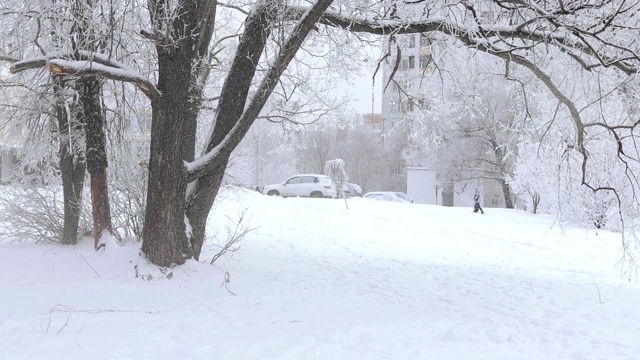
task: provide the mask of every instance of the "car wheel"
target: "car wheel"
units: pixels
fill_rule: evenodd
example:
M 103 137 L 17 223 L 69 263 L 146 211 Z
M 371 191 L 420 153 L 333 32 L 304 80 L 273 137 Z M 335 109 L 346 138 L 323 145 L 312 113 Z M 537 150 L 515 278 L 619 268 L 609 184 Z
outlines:
M 310 196 L 313 198 L 321 198 L 325 196 L 320 192 L 316 191 L 315 191 L 310 194 Z
M 278 196 L 280 195 L 278 191 L 276 190 L 272 190 L 268 191 L 267 195 L 272 196 Z

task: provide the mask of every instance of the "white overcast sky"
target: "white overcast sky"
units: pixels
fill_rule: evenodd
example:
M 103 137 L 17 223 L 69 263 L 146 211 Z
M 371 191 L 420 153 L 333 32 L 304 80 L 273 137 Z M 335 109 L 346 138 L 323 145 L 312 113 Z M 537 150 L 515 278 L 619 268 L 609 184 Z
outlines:
M 380 73 L 376 74 L 375 85 L 372 82 L 372 73 L 370 74 L 366 74 L 354 80 L 353 85 L 345 85 L 345 94 L 351 95 L 354 101 L 352 107 L 359 113 L 370 113 L 372 112 L 377 113 L 381 112 L 381 78 Z M 372 97 L 372 92 L 374 96 Z

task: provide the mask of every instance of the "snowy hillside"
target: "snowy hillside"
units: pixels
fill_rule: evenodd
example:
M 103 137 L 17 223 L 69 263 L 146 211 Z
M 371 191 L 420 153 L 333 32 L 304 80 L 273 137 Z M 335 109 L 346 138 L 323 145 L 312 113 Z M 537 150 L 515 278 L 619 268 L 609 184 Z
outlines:
M 191 262 L 165 272 L 143 262 L 135 245 L 111 246 L 104 252 L 94 253 L 90 239 L 75 247 L 13 243 L 0 245 L 0 347 L 3 359 L 460 359 L 574 359 L 639 359 L 640 347 L 640 284 L 617 268 L 621 235 L 557 224 L 552 218 L 499 209 L 487 209 L 487 215 L 474 214 L 470 209 L 370 201 L 362 199 L 349 200 L 347 211 L 343 201 L 326 199 L 286 199 L 263 196 L 255 192 L 235 192 L 218 205 L 211 219 L 211 230 L 224 238 L 227 222 L 247 207 L 254 231 L 250 232 L 242 249 L 232 257 L 223 257 L 214 266 L 207 264 L 215 252 L 211 242 L 204 249 L 202 263 Z

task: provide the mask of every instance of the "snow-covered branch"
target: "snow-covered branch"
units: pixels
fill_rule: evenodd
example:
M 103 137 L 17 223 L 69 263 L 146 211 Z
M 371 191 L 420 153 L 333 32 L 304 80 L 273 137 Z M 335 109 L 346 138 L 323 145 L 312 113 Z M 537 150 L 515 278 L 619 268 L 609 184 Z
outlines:
M 277 57 L 263 79 L 257 91 L 236 123 L 222 141 L 201 157 L 191 162 L 185 162 L 185 167 L 189 175 L 189 181 L 193 181 L 217 170 L 219 159 L 223 159 L 224 155 L 228 155 L 239 143 L 259 114 L 278 82 L 282 74 L 295 55 L 310 31 L 314 29 L 315 25 L 333 0 L 318 0 L 312 7 L 308 8 L 292 32 L 290 37 L 282 47 Z
M 52 73 L 56 75 L 71 76 L 88 76 L 95 75 L 114 80 L 128 82 L 133 84 L 137 87 L 152 100 L 159 98 L 161 95 L 155 86 L 144 77 L 135 71 L 116 61 L 111 60 L 105 54 L 94 53 L 81 51 L 79 53 L 81 60 L 70 60 L 73 55 L 66 53 L 59 53 L 46 56 L 29 58 L 13 62 L 10 68 L 10 72 L 15 74 L 23 71 L 45 67 Z
M 12 63 L 14 63 L 21 60 L 20 59 L 20 58 L 15 57 L 7 55 L 4 55 L 0 54 L 0 61 Z
M 108 66 L 88 61 L 72 61 L 55 59 L 47 62 L 47 66 L 51 73 L 58 75 L 88 76 L 95 75 L 114 80 L 128 82 L 133 84 L 152 100 L 154 100 L 160 97 L 160 93 L 153 84 L 136 72 Z
M 540 10 L 531 5 L 533 14 L 511 25 L 488 22 L 482 24 L 475 21 L 466 22 L 457 18 L 434 16 L 416 20 L 410 19 L 372 19 L 347 15 L 332 11 L 326 11 L 319 23 L 340 28 L 353 32 L 361 32 L 379 35 L 404 34 L 437 32 L 458 37 L 491 39 L 495 42 L 506 44 L 505 39 L 519 40 L 521 44 L 517 46 L 512 44 L 504 50 L 509 51 L 524 49 L 540 44 L 557 46 L 564 51 L 572 50 L 595 60 L 595 64 L 590 64 L 583 59 L 579 59 L 576 54 L 572 54 L 587 70 L 599 66 L 616 68 L 628 75 L 640 72 L 640 55 L 632 49 L 620 44 L 605 40 L 601 33 L 609 28 L 603 28 L 597 33 L 590 29 L 582 29 L 570 23 L 565 25 L 556 14 L 538 13 Z M 288 9 L 290 19 L 302 15 L 306 9 L 302 6 L 293 6 Z M 608 15 L 610 19 L 605 23 L 614 28 L 611 18 L 622 16 L 622 12 L 618 11 Z M 617 26 L 616 31 L 620 30 L 621 26 Z

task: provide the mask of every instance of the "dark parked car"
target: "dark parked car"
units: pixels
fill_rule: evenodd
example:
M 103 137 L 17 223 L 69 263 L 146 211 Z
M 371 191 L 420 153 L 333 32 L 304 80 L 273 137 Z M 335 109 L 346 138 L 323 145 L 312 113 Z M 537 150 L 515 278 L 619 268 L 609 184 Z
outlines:
M 346 186 L 345 192 L 346 196 L 351 197 L 362 197 L 363 193 L 362 188 L 358 185 L 354 183 L 347 183 Z

